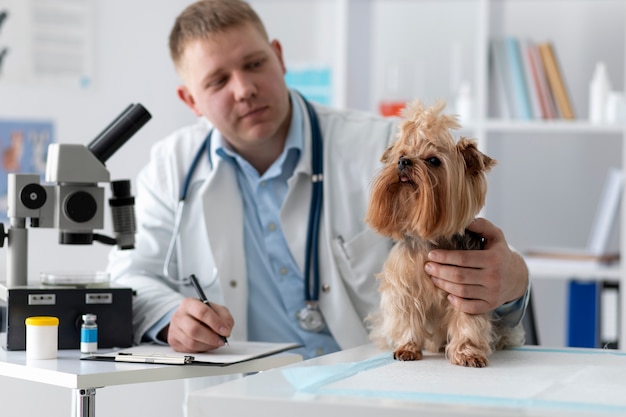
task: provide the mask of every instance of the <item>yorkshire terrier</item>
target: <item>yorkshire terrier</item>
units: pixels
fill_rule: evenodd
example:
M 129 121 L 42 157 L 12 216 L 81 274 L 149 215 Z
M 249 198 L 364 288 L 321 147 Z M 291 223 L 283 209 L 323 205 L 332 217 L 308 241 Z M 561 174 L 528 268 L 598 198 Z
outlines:
M 428 252 L 434 248 L 471 250 L 484 249 L 484 238 L 466 229 L 485 204 L 487 185 L 486 174 L 497 162 L 478 150 L 476 141 L 462 137 L 456 142 L 450 131 L 460 127 L 455 116 L 441 114 L 446 104 L 440 100 L 428 109 L 417 99 L 404 109 L 397 139 L 383 154 L 381 160 L 384 165 L 374 180 L 366 220 L 376 231 L 397 241 L 377 278 L 381 295 L 380 310 L 367 318 L 371 326 L 370 338 L 381 347 L 394 349 L 394 359 L 406 361 L 422 359 L 422 350 L 444 352 L 452 364 L 473 367 L 487 367 L 489 355 L 495 350 L 521 344 L 523 337 L 522 327 L 511 328 L 498 322 L 492 314 L 467 314 L 455 308 L 447 299 L 447 293 L 436 287 L 424 270 Z

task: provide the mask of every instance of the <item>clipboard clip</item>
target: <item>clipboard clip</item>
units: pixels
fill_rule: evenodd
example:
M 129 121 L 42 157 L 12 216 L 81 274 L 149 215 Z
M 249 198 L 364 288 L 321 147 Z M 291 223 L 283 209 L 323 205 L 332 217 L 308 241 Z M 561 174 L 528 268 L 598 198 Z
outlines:
M 157 364 L 174 364 L 181 365 L 190 364 L 195 360 L 194 356 L 188 355 L 173 356 L 157 355 L 142 355 L 123 352 L 119 352 L 115 357 L 116 362 L 150 363 Z

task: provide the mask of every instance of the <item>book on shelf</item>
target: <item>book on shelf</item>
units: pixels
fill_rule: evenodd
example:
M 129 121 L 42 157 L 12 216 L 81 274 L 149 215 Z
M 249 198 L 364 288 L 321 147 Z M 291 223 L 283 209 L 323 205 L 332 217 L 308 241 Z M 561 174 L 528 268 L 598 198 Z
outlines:
M 600 313 L 601 309 L 600 305 L 602 284 L 598 282 L 587 282 L 573 281 L 569 283 L 568 296 L 567 347 L 600 348 L 600 329 L 599 325 L 601 321 Z
M 510 72 L 510 77 L 511 87 L 516 118 L 520 120 L 531 120 L 533 116 L 529 95 L 529 91 L 526 80 L 525 70 L 521 53 L 518 39 L 511 37 L 505 37 L 505 44 L 506 58 L 508 61 L 508 69 Z
M 594 262 L 602 264 L 611 264 L 619 260 L 619 253 L 616 252 L 603 254 L 595 254 L 584 248 L 554 247 L 537 247 L 525 251 L 525 255 L 536 258 L 570 261 L 577 261 Z
M 525 41 L 525 57 L 528 63 L 528 67 L 531 77 L 531 82 L 528 87 L 535 92 L 534 96 L 536 97 L 539 105 L 540 113 L 542 119 L 553 119 L 557 118 L 557 112 L 552 94 L 550 90 L 546 76 L 545 70 L 542 63 L 536 43 L 529 41 Z
M 515 114 L 513 98 L 513 94 L 511 78 L 511 73 L 508 67 L 509 63 L 506 57 L 506 47 L 503 39 L 496 38 L 491 40 L 490 44 L 491 60 L 491 68 L 495 78 L 494 87 L 497 94 L 497 108 L 498 116 L 504 119 L 514 118 Z
M 592 226 L 587 247 L 590 252 L 596 254 L 602 254 L 619 251 L 618 233 L 616 233 L 619 216 L 620 205 L 624 184 L 623 170 L 613 167 L 608 170 L 605 183 Z
M 533 68 L 533 63 L 531 55 L 531 49 L 535 46 L 532 42 L 526 39 L 519 39 L 519 48 L 520 58 L 523 65 L 523 74 L 525 78 L 526 85 L 531 112 L 533 119 L 542 119 L 547 118 L 540 102 L 539 91 L 536 78 L 536 69 Z
M 600 343 L 601 347 L 619 349 L 618 343 L 620 330 L 619 316 L 620 318 L 620 309 L 619 284 L 612 282 L 603 282 L 600 297 L 600 304 L 601 308 L 600 315 Z
M 551 42 L 543 42 L 538 44 L 538 49 L 546 74 L 548 82 L 556 103 L 557 108 L 561 118 L 566 119 L 575 119 L 575 115 L 560 65 L 553 46 Z
M 588 261 L 606 264 L 617 262 L 620 258 L 618 226 L 619 213 L 624 185 L 624 177 L 621 169 L 613 167 L 608 170 L 602 193 L 599 200 L 586 247 L 582 248 L 549 247 L 531 248 L 525 252 L 525 256 L 547 259 L 579 261 Z
M 566 84 L 565 79 L 557 58 L 554 47 L 551 42 L 536 43 L 528 39 L 518 39 L 511 36 L 501 38 L 493 38 L 490 42 L 490 63 L 493 76 L 492 84 L 496 91 L 496 104 L 495 109 L 499 117 L 521 120 L 533 120 L 562 118 L 567 119 L 574 119 L 575 115 Z
M 533 112 L 529 95 L 529 90 L 521 51 L 519 41 L 513 37 L 507 37 L 505 38 L 494 38 L 491 42 L 492 68 L 496 79 L 495 84 L 496 91 L 498 95 L 498 111 L 500 117 L 521 120 L 530 120 L 534 118 Z

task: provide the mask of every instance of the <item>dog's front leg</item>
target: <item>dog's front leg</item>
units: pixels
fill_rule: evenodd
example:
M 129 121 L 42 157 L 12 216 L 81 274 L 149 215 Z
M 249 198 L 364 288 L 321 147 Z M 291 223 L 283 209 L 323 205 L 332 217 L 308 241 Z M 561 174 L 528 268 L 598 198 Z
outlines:
M 394 359 L 405 361 L 422 360 L 422 351 L 425 341 L 424 328 L 424 317 L 416 307 L 416 303 L 415 298 L 404 290 L 400 290 L 396 287 L 388 287 L 383 285 L 387 289 L 381 293 L 381 309 L 379 317 L 380 321 L 379 326 L 375 327 L 373 334 L 374 338 L 389 340 L 394 348 Z
M 489 363 L 487 358 L 492 352 L 492 342 L 493 336 L 491 319 L 485 314 L 473 315 L 468 314 L 455 310 L 453 314 L 448 331 L 449 344 L 446 348 L 446 355 L 452 364 L 470 367 L 485 367 Z
M 383 293 L 382 312 L 383 322 L 381 330 L 388 340 L 392 341 L 394 348 L 393 357 L 397 360 L 407 361 L 422 360 L 422 351 L 425 341 L 421 331 L 424 328 L 422 320 L 416 317 L 414 313 L 408 311 L 406 307 L 410 302 L 410 298 L 403 294 L 397 294 Z
M 396 295 L 396 299 L 394 305 L 402 307 L 392 315 L 394 323 L 394 339 L 396 342 L 396 347 L 394 351 L 394 359 L 404 361 L 422 360 L 423 355 L 422 351 L 427 340 L 426 313 L 423 306 L 414 296 L 403 294 L 403 296 Z
M 410 361 L 421 360 L 423 356 L 421 347 L 417 343 L 413 342 L 408 342 L 397 347 L 394 351 L 394 359 L 404 361 Z

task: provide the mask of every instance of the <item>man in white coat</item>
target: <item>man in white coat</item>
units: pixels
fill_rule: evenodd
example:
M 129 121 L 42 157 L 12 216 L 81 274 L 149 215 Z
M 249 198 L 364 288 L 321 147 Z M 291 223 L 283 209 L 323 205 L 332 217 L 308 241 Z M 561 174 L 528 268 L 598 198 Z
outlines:
M 178 96 L 199 117 L 198 124 L 180 129 L 154 146 L 149 164 L 139 174 L 137 185 L 137 238 L 135 251 L 112 251 L 109 269 L 115 282 L 136 288 L 133 316 L 134 341 L 151 340 L 169 344 L 178 351 L 202 352 L 222 346 L 224 338 L 301 343 L 303 356 L 307 358 L 369 342 L 364 317 L 378 307 L 375 273 L 379 272 L 393 242 L 376 234 L 363 222 L 371 181 L 380 165 L 380 157 L 396 136 L 395 122 L 367 113 L 331 109 L 306 102 L 299 94 L 288 89 L 284 80 L 285 66 L 280 42 L 269 39 L 261 21 L 248 4 L 238 0 L 203 0 L 190 5 L 178 17 L 170 35 L 170 54 L 183 83 L 177 90 Z M 477 219 L 471 228 L 487 239 L 485 251 L 433 251 L 425 267 L 435 285 L 448 292 L 451 304 L 469 313 L 481 313 L 494 310 L 512 326 L 521 321 L 528 296 L 528 272 L 520 255 L 510 249 L 502 232 L 485 219 Z M 316 216 L 311 207 L 313 181 L 323 180 L 318 232 L 308 234 L 308 225 Z M 201 303 L 186 278 L 195 273 L 213 308 Z M 322 145 L 323 175 L 314 175 L 312 147 L 319 140 Z M 314 329 L 301 314 L 314 311 L 323 324 Z M 319 279 L 304 273 L 310 255 L 312 269 L 319 266 Z M 178 209 L 182 193 L 185 201 L 183 210 Z M 309 243 L 315 235 L 319 237 L 318 245 Z M 318 125 L 322 135 L 313 133 Z

